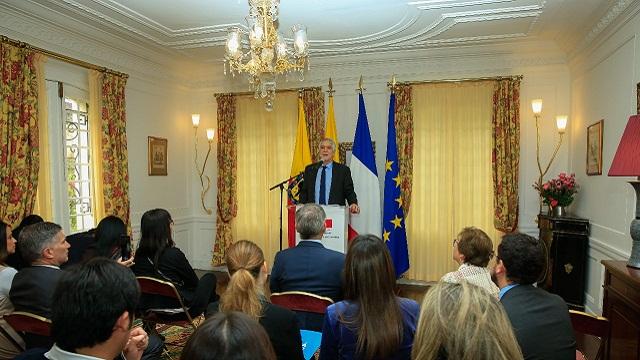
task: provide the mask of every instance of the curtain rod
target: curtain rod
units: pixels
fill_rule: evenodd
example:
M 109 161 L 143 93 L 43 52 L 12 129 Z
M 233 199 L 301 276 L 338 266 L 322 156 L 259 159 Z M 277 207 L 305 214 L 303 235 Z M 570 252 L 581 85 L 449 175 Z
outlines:
M 296 92 L 305 91 L 322 90 L 322 87 L 306 87 L 304 88 L 299 88 L 281 89 L 277 89 L 275 93 Z M 254 95 L 256 91 L 251 91 L 247 92 L 239 92 L 227 93 L 229 92 L 221 93 L 214 93 L 214 96 L 231 95 L 241 96 L 250 95 Z
M 31 45 L 27 43 L 11 39 L 5 36 L 0 36 L 0 41 L 15 46 L 30 49 L 37 52 L 54 59 L 60 60 L 64 62 L 83 67 L 89 69 L 112 74 L 122 77 L 127 78 L 129 77 L 128 74 L 109 69 L 108 68 L 99 66 L 80 60 L 61 54 Z
M 446 83 L 469 82 L 477 82 L 484 81 L 512 79 L 513 80 L 522 80 L 523 75 L 516 75 L 512 76 L 500 76 L 490 77 L 470 78 L 452 79 L 430 80 L 416 81 L 396 82 L 396 86 L 401 85 L 418 85 L 423 84 Z M 389 86 L 392 84 L 388 81 L 387 85 Z

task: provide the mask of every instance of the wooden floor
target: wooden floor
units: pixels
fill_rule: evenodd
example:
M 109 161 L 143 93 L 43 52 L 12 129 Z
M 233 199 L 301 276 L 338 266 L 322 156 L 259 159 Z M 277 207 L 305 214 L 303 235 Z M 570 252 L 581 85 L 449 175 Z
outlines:
M 436 282 L 428 282 L 411 280 L 399 279 L 397 283 L 398 296 L 409 298 L 421 303 L 424 296 L 428 290 Z M 212 272 L 216 275 L 217 283 L 216 291 L 220 296 L 225 290 L 229 280 L 229 276 L 225 267 L 217 267 Z M 199 277 L 209 271 L 200 270 L 195 270 Z

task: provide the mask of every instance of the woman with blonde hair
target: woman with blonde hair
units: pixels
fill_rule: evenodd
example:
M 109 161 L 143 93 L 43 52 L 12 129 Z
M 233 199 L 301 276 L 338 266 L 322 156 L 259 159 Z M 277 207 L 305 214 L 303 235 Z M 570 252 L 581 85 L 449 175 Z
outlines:
M 264 327 L 276 353 L 278 359 L 303 359 L 301 335 L 295 314 L 289 310 L 270 303 L 265 296 L 264 292 L 267 275 L 267 265 L 262 251 L 255 243 L 245 240 L 241 240 L 231 245 L 227 250 L 226 261 L 230 279 L 226 289 L 219 302 L 219 307 L 214 304 L 207 312 L 207 316 L 218 310 L 225 312 L 234 311 L 241 312 L 256 320 Z
M 359 235 L 350 242 L 345 261 L 344 278 L 344 300 L 329 306 L 326 311 L 321 340 L 320 359 L 409 359 L 414 336 L 419 309 L 418 304 L 413 300 L 397 297 L 395 293 L 396 280 L 395 273 L 388 248 L 382 240 L 374 235 Z
M 457 262 L 460 266 L 456 271 L 445 274 L 440 281 L 454 283 L 458 283 L 462 281 L 467 281 L 484 289 L 497 298 L 499 293 L 499 289 L 496 284 L 492 281 L 489 269 L 487 267 L 493 255 L 493 243 L 487 234 L 479 228 L 471 227 L 465 227 L 457 236 L 453 241 L 453 260 Z
M 507 316 L 499 301 L 483 289 L 465 281 L 458 283 L 452 283 L 440 282 L 428 291 L 422 303 L 420 316 L 412 352 L 412 359 L 419 360 L 445 360 L 449 359 L 464 360 L 511 360 L 524 359 Z

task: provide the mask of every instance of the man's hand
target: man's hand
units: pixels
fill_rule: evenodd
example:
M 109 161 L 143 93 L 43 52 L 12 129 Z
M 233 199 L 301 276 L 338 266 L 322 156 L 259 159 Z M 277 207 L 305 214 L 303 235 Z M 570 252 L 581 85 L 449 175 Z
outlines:
M 354 203 L 349 206 L 349 209 L 350 213 L 357 214 L 359 214 L 360 210 L 359 205 Z
M 117 261 L 120 265 L 127 267 L 132 267 L 130 266 L 134 265 L 134 259 L 132 255 L 128 260 L 123 260 L 122 257 L 119 257 Z
M 131 330 L 129 335 L 129 339 L 123 350 L 123 354 L 127 360 L 138 360 L 141 358 L 143 351 L 147 348 L 149 338 L 146 332 L 140 327 L 136 327 Z

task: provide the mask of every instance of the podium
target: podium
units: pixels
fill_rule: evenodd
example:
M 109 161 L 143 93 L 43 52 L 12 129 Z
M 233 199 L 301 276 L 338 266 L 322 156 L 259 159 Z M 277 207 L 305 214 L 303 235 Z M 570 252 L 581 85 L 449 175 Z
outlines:
M 348 218 L 349 212 L 345 206 L 333 205 L 320 205 L 325 212 L 326 216 L 325 225 L 326 229 L 321 241 L 325 248 L 337 251 L 345 254 L 347 250 L 348 227 Z M 300 234 L 296 231 L 296 246 L 300 240 Z M 303 205 L 296 205 L 296 211 L 302 206 Z

